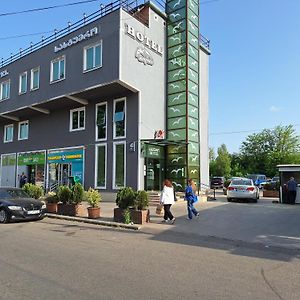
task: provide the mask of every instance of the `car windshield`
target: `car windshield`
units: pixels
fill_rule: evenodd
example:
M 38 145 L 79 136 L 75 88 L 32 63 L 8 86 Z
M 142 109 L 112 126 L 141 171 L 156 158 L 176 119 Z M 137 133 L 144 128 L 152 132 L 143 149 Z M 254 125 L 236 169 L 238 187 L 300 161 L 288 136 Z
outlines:
M 231 184 L 232 185 L 252 185 L 252 181 L 250 180 L 244 179 L 246 180 L 240 179 L 238 180 L 233 180 Z
M 0 196 L 4 198 L 29 198 L 29 197 L 24 191 L 20 189 L 21 190 L 15 189 L 6 189 L 8 190 L 4 190 L 0 191 Z

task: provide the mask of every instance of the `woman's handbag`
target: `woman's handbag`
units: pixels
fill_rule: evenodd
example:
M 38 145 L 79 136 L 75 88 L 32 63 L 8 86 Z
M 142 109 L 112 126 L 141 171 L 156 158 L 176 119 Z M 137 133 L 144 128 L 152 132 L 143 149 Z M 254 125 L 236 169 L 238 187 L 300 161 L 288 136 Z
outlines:
M 162 204 L 158 204 L 156 208 L 156 214 L 158 215 L 162 215 L 164 212 L 164 208 Z

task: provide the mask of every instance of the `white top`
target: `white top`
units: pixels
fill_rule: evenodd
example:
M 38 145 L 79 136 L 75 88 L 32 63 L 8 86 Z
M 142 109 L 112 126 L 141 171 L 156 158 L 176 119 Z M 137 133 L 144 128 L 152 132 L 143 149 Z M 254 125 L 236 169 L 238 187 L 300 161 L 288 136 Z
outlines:
M 165 186 L 164 187 L 161 193 L 160 199 L 160 203 L 163 204 L 174 204 L 175 201 L 174 196 L 174 192 L 173 187 L 169 187 Z

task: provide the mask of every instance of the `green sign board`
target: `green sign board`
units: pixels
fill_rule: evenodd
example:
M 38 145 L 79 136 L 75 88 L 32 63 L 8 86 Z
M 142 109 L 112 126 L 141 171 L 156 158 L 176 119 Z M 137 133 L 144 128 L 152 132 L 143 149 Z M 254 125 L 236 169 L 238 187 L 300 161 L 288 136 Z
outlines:
M 45 151 L 41 151 L 39 152 L 35 152 L 19 153 L 18 156 L 18 164 L 19 166 L 24 165 L 44 165 L 45 163 Z
M 51 151 L 51 153 L 49 150 L 48 157 L 48 162 L 51 163 L 66 163 L 83 162 L 83 155 L 84 151 L 82 147 L 81 149 L 60 150 Z
M 164 158 L 164 148 L 161 146 L 153 145 L 149 144 L 145 144 L 145 157 L 149 158 L 153 158 L 162 159 Z

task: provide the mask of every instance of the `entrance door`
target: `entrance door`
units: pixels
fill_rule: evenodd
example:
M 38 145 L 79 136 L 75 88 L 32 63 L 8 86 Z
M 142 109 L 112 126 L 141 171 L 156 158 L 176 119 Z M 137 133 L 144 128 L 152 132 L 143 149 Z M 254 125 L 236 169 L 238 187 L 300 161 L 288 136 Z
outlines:
M 49 165 L 49 169 L 50 185 L 49 187 L 51 191 L 52 190 L 55 189 L 57 186 L 62 185 L 69 185 L 69 177 L 71 176 L 72 170 L 72 164 L 70 163 L 62 163 L 64 164 L 57 163 L 53 163 Z
M 146 190 L 155 190 L 157 191 L 162 189 L 162 183 L 164 179 L 164 164 L 163 166 L 164 161 L 160 159 L 147 158 L 146 161 L 146 167 L 145 186 Z

